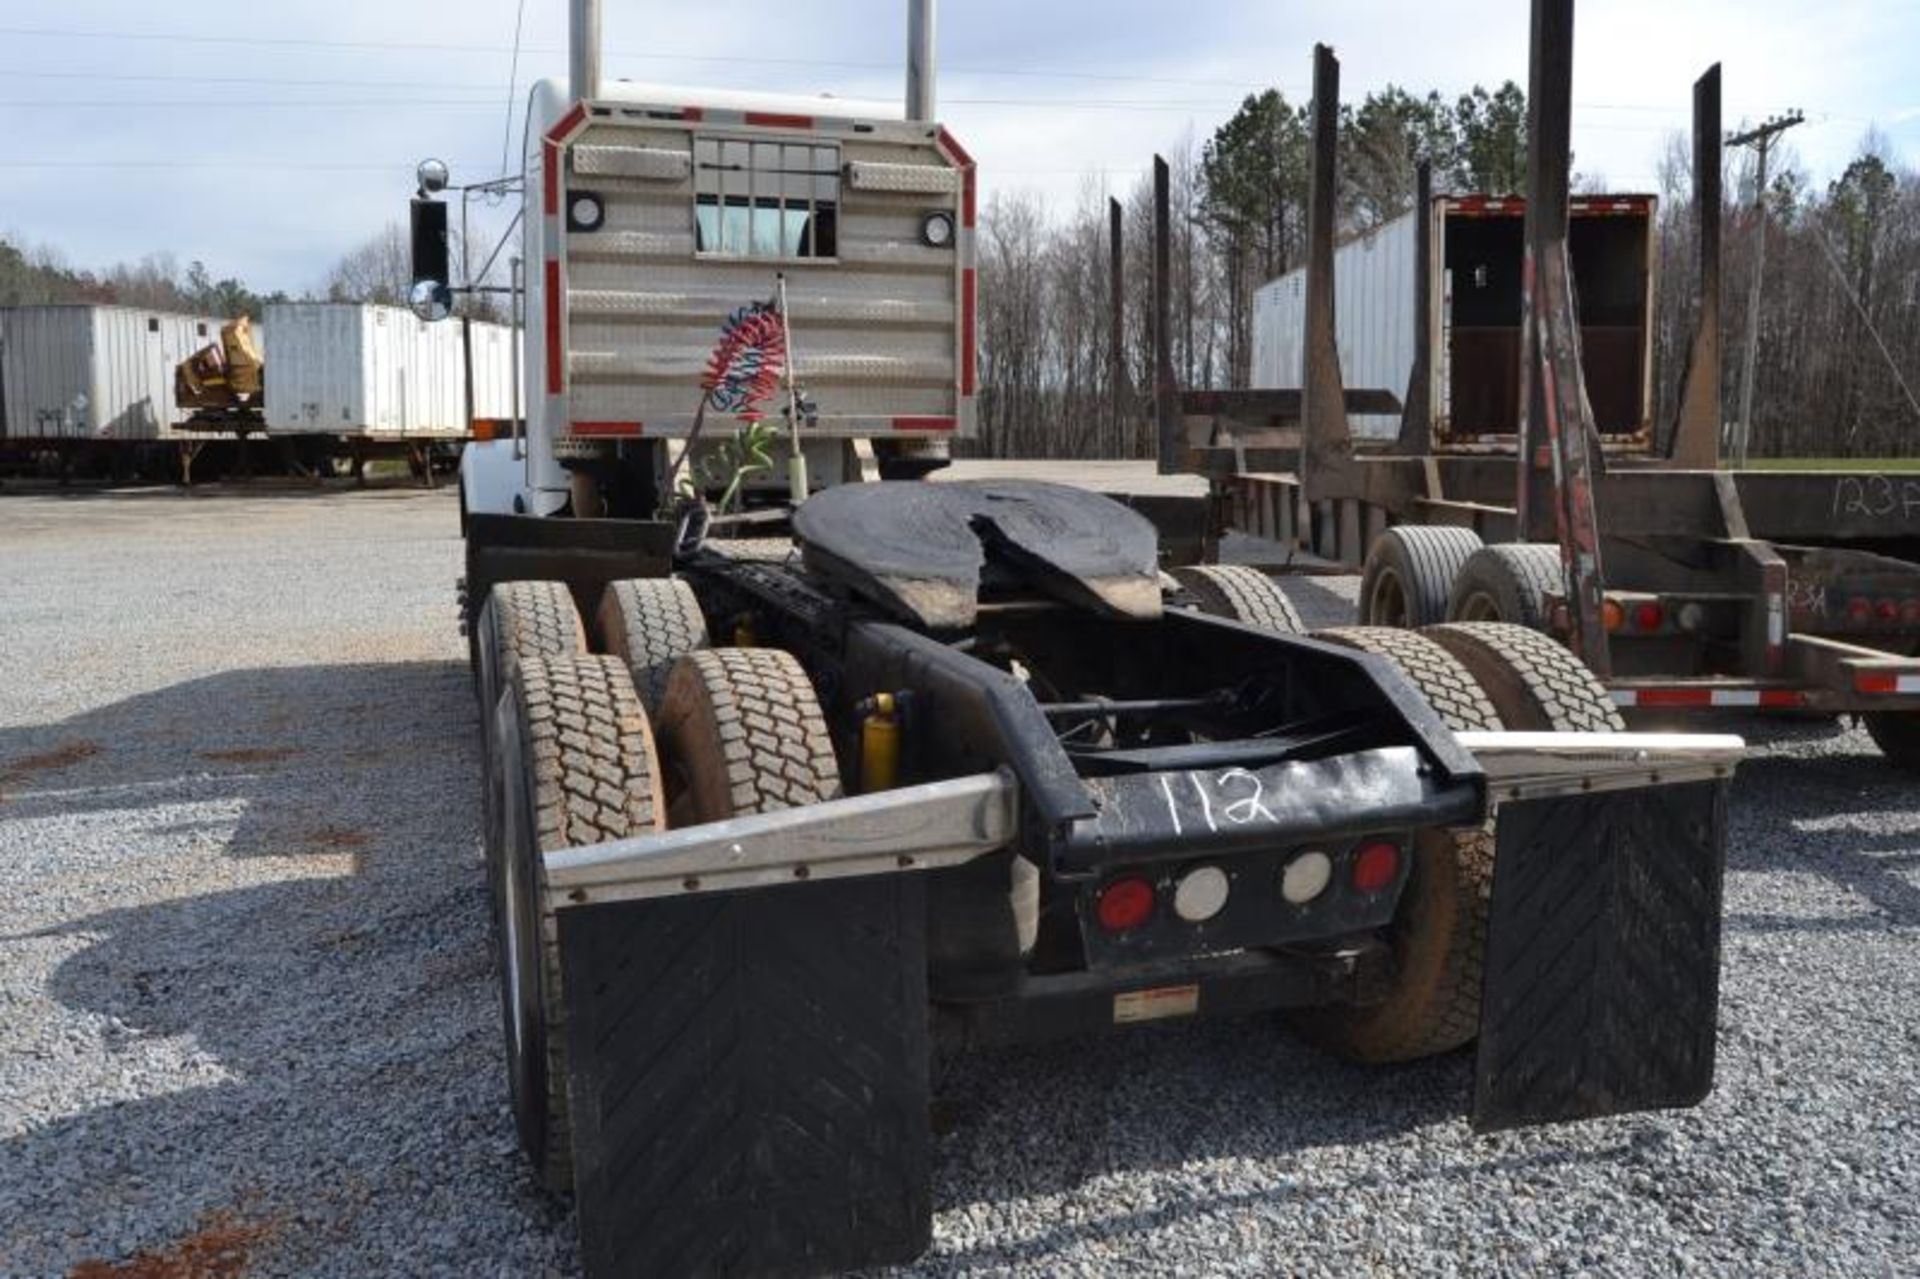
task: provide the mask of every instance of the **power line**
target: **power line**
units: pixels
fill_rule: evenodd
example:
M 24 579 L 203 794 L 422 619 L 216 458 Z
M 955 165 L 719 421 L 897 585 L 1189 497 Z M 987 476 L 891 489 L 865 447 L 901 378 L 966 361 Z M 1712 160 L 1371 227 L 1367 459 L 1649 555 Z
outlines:
M 500 169 L 503 173 L 507 171 L 507 162 L 511 140 L 511 129 L 517 93 L 517 71 L 525 9 L 525 0 L 518 0 L 506 106 L 506 118 L 503 130 L 502 152 Z

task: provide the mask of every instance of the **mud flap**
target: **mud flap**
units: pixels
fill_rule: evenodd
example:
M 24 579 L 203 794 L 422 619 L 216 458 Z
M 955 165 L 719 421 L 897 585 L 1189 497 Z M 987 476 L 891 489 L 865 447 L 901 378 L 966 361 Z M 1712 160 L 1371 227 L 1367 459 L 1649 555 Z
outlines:
M 911 1260 L 930 1242 L 930 1152 L 924 884 L 920 876 L 871 877 L 559 911 L 576 1197 L 584 1269 L 589 1276 L 817 1274 Z
M 1472 1124 L 1481 1131 L 1696 1104 L 1710 1092 L 1714 1068 L 1728 782 L 1709 781 L 1501 805 L 1483 992 Z

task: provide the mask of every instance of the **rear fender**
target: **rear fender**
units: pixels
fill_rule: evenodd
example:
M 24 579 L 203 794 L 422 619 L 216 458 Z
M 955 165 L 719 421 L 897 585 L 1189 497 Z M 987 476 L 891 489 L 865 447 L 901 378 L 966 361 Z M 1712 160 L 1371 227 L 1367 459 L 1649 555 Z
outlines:
M 1500 808 L 1472 1121 L 1482 1131 L 1697 1104 L 1710 1092 L 1714 1071 L 1728 780 L 1720 779 L 1503 803 Z

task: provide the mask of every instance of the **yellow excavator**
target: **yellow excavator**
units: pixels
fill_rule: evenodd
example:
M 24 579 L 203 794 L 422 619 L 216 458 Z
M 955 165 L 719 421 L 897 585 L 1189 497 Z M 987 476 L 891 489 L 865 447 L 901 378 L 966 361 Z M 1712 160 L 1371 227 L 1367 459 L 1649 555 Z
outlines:
M 243 436 L 264 433 L 264 360 L 253 338 L 250 318 L 244 314 L 222 326 L 219 342 L 209 344 L 175 366 L 175 399 L 177 407 L 194 410 L 182 429 L 230 432 Z

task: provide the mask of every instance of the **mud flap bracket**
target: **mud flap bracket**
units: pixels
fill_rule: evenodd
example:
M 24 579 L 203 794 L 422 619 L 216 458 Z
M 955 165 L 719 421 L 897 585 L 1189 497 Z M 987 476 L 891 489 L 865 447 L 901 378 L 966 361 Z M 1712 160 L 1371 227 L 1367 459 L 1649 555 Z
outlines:
M 1728 782 L 1719 779 L 1511 803 L 1500 806 L 1472 1122 L 1481 1131 L 1697 1104 L 1710 1092 L 1714 1070 Z

